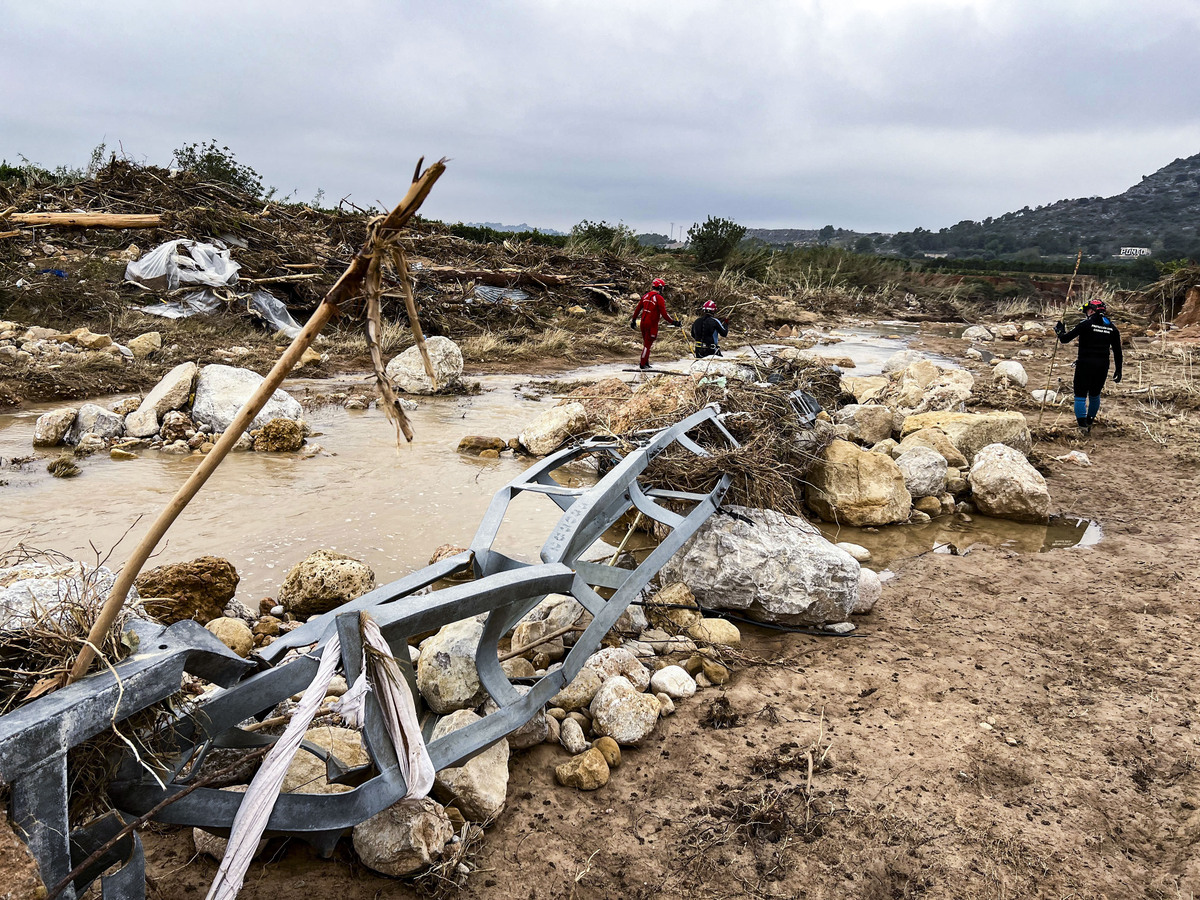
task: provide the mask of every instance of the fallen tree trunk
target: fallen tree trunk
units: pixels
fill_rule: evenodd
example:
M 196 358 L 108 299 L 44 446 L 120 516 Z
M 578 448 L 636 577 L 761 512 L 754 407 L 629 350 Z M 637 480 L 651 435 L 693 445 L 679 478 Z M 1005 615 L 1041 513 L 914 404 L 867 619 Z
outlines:
M 63 227 L 100 227 L 121 229 L 161 227 L 164 223 L 163 216 L 156 214 L 63 213 L 42 212 L 38 213 L 12 214 L 5 221 L 25 225 Z

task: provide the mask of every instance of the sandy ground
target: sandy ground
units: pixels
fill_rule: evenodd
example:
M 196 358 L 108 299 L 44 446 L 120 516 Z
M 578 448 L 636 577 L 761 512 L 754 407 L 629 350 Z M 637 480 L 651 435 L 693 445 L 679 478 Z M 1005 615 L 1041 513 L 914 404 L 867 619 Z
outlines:
M 898 563 L 875 612 L 859 620 L 860 638 L 822 639 L 748 628 L 734 680 L 681 703 L 641 748 L 628 749 L 606 788 L 587 794 L 555 786 L 552 770 L 566 752 L 544 744 L 513 759 L 507 807 L 474 855 L 464 896 L 484 898 L 633 897 L 1074 897 L 1191 897 L 1200 887 L 1196 700 L 1200 537 L 1200 469 L 1171 441 L 1163 447 L 1142 431 L 1135 399 L 1130 394 L 1105 408 L 1109 424 L 1082 443 L 1066 435 L 1036 447 L 1043 461 L 1076 447 L 1087 451 L 1095 466 L 1047 462 L 1056 509 L 1100 520 L 1105 538 L 1097 547 L 1026 555 L 984 549 L 961 557 L 930 553 Z M 319 860 L 301 843 L 276 841 L 251 869 L 242 897 L 276 900 L 332 895 L 347 900 L 415 895 L 411 883 L 376 876 L 359 865 L 344 841 L 332 860 Z M 195 857 L 188 832 L 146 833 L 151 898 L 203 895 L 216 870 L 211 859 Z M 1044 361 L 1031 364 L 1031 382 L 1044 377 Z

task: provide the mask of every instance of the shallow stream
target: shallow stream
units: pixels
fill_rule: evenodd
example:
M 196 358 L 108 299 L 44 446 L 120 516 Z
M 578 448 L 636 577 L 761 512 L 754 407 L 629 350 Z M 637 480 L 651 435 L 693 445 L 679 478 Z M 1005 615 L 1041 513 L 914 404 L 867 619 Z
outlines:
M 481 460 L 454 452 L 460 438 L 471 433 L 511 438 L 555 400 L 532 400 L 529 375 L 480 377 L 482 392 L 475 396 L 419 398 L 419 408 L 410 414 L 417 439 L 397 449 L 391 426 L 377 410 L 348 411 L 338 406 L 321 406 L 305 414 L 327 454 L 304 460 L 290 454 L 232 453 L 173 526 L 151 566 L 209 554 L 229 558 L 241 576 L 238 597 L 253 607 L 262 596 L 274 596 L 288 569 L 315 549 L 326 547 L 367 561 L 381 584 L 421 567 L 441 544 L 467 545 L 494 492 L 530 463 L 523 459 Z M 111 554 L 110 566 L 118 567 L 200 458 L 142 450 L 139 460 L 117 462 L 102 453 L 79 462 L 83 474 L 73 479 L 52 478 L 44 467 L 58 452 L 31 448 L 34 421 L 61 403 L 30 407 L 0 418 L 0 458 L 36 457 L 24 466 L 0 471 L 0 553 L 20 543 L 90 561 Z M 951 541 L 961 551 L 976 543 L 1011 546 L 1025 553 L 1078 543 L 1089 531 L 1074 525 L 1028 526 L 977 518 L 974 522 L 891 527 L 874 534 L 848 528 L 831 537 L 868 546 L 878 567 Z M 496 545 L 516 557 L 532 561 L 560 512 L 544 495 L 526 495 L 512 509 Z M 871 374 L 917 330 L 912 326 L 887 323 L 869 328 L 833 332 L 846 340 L 828 346 L 828 353 L 854 358 L 857 374 Z M 633 381 L 644 377 L 623 363 L 588 367 L 557 375 L 559 383 L 613 376 Z M 339 382 L 300 379 L 284 385 L 293 395 L 338 390 Z M 654 364 L 658 367 L 685 372 L 689 359 Z M 105 397 L 92 401 L 109 407 L 122 397 Z M 754 356 L 748 347 L 727 355 Z

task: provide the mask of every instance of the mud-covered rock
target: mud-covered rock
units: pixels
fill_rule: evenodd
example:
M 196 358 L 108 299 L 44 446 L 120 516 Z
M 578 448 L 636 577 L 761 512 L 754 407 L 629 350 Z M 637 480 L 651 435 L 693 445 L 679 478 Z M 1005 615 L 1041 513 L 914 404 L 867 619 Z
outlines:
M 236 654 L 244 658 L 249 656 L 254 647 L 254 636 L 246 623 L 238 618 L 222 616 L 207 623 L 205 627 Z
M 549 705 L 568 711 L 580 709 L 588 706 L 602 684 L 604 679 L 599 672 L 595 669 L 584 666 L 576 676 L 549 700 Z
M 596 790 L 607 784 L 610 775 L 608 763 L 600 750 L 593 748 L 583 752 L 555 768 L 555 777 L 559 784 L 568 787 L 572 787 L 582 790 Z
M 457 452 L 475 456 L 486 450 L 493 450 L 499 452 L 507 449 L 507 443 L 503 438 L 480 435 L 468 435 L 461 438 L 457 448 Z
M 304 429 L 302 423 L 293 419 L 275 418 L 265 424 L 255 437 L 253 445 L 255 451 L 262 452 L 293 452 L 299 450 L 304 444 Z
M 588 418 L 585 407 L 580 403 L 576 402 L 550 408 L 525 428 L 518 439 L 522 447 L 534 455 L 544 455 L 554 452 L 574 435 L 581 432 L 587 428 Z
M 1045 523 L 1049 518 L 1050 498 L 1044 478 L 1026 459 L 1022 453 L 1002 444 L 992 444 L 977 452 L 969 474 L 972 498 L 979 511 L 987 515 L 1026 522 Z
M 448 802 L 453 799 L 465 818 L 477 822 L 496 817 L 505 806 L 509 774 L 508 765 L 510 750 L 507 740 L 503 739 L 459 766 L 443 769 L 437 772 L 435 791 Z M 431 736 L 431 742 L 481 719 L 477 714 L 467 709 L 460 709 L 439 720 Z
M 211 556 L 205 556 L 186 562 L 163 565 L 139 574 L 135 582 L 139 593 L 146 598 L 145 607 L 150 615 L 164 623 L 171 623 L 185 619 L 206 623 L 223 616 L 224 609 L 235 594 L 239 577 L 234 567 L 227 559 Z
M 32 445 L 38 447 L 52 447 L 62 444 L 76 418 L 79 409 L 73 407 L 66 407 L 40 415 L 35 424 Z
M 363 864 L 374 871 L 393 877 L 410 875 L 441 858 L 447 844 L 454 838 L 454 828 L 444 808 L 428 797 L 412 800 L 402 800 L 355 826 L 352 833 L 353 846 Z
M 806 506 L 826 521 L 855 526 L 878 526 L 907 520 L 911 507 L 911 498 L 906 489 L 902 472 L 889 456 L 864 450 L 849 442 L 835 440 L 825 450 L 810 472 L 805 496 Z
M 145 359 L 162 348 L 162 340 L 160 332 L 147 332 L 133 338 L 126 345 L 136 359 Z
M 363 562 L 328 549 L 320 549 L 311 554 L 291 569 L 279 591 L 278 600 L 287 612 L 301 619 L 326 612 L 373 589 L 375 585 L 374 572 Z

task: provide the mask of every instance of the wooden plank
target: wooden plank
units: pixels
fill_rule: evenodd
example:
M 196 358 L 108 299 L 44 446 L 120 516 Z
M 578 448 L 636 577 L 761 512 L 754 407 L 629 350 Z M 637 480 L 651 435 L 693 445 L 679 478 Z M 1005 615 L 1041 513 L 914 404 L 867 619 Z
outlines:
M 160 227 L 163 223 L 163 216 L 156 214 L 129 214 L 40 212 L 36 213 L 12 214 L 6 221 L 18 224 L 41 226 L 64 227 L 102 227 L 123 229 Z

